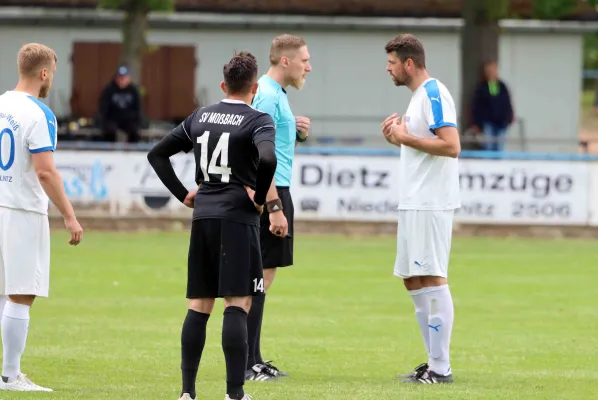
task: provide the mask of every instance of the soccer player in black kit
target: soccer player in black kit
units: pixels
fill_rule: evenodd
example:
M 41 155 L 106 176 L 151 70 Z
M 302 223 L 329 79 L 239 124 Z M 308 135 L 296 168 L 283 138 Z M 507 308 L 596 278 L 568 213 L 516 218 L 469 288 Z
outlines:
M 194 209 L 188 258 L 187 297 L 189 301 L 188 312 L 183 325 L 181 338 L 182 352 L 182 385 L 181 400 L 196 400 L 195 381 L 206 338 L 206 326 L 216 298 L 224 298 L 224 317 L 222 331 L 222 346 L 226 360 L 227 390 L 225 400 L 250 400 L 243 390 L 248 353 L 247 332 L 247 314 L 251 306 L 252 296 L 263 294 L 264 289 L 260 239 L 260 217 L 277 164 L 274 145 L 275 129 L 272 117 L 249 106 L 257 89 L 257 61 L 250 53 L 241 52 L 235 55 L 224 67 L 224 81 L 220 84 L 227 97 L 218 103 L 198 109 L 165 137 L 149 152 L 148 159 L 161 181 L 179 201 Z M 194 150 L 198 190 L 189 192 L 176 176 L 168 158 L 182 151 L 187 152 Z

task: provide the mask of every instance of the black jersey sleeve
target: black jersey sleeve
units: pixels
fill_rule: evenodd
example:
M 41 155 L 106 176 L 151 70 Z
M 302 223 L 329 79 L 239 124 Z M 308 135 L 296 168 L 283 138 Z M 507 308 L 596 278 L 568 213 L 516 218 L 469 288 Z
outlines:
M 259 161 L 256 179 L 256 188 L 254 198 L 254 202 L 259 205 L 263 205 L 265 202 L 267 193 L 273 180 L 277 165 L 277 161 L 275 151 L 274 141 L 266 140 L 262 140 L 257 144 L 257 148 L 259 156 Z
M 272 118 L 269 114 L 261 113 L 255 120 L 253 134 L 253 142 L 258 151 L 259 157 L 259 161 L 256 179 L 256 188 L 254 198 L 254 202 L 259 205 L 264 205 L 267 193 L 273 180 L 277 164 L 275 149 L 275 126 Z
M 184 147 L 181 151 L 187 153 L 193 149 L 193 142 L 191 136 L 191 127 L 193 119 L 197 112 L 197 111 L 190 115 L 180 124 L 171 131 L 169 134 L 179 139 L 184 143 Z
M 183 202 L 188 193 L 187 189 L 177 177 L 170 161 L 170 157 L 186 149 L 190 140 L 188 139 L 184 140 L 175 134 L 176 128 L 174 130 L 159 141 L 148 153 L 147 159 L 161 181 L 166 187 L 179 201 Z
M 270 115 L 265 113 L 261 113 L 255 120 L 254 125 L 253 137 L 253 141 L 256 146 L 263 141 L 268 141 L 275 142 L 275 134 L 276 134 L 274 121 Z

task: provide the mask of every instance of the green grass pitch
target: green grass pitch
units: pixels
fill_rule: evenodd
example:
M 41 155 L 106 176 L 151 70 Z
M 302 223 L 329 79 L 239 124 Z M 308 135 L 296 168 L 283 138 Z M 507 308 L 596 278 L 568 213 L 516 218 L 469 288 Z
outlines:
M 400 281 L 392 276 L 395 250 L 394 238 L 297 237 L 295 267 L 280 271 L 266 302 L 262 353 L 293 376 L 280 383 L 248 383 L 245 390 L 257 400 L 263 400 L 500 399 L 598 399 L 598 245 L 595 241 L 479 238 L 455 238 L 453 245 L 450 280 L 456 311 L 451 354 L 456 383 L 450 386 L 416 387 L 397 384 L 395 374 L 405 372 L 426 359 L 410 299 Z M 21 369 L 37 383 L 54 388 L 55 393 L 0 393 L 0 399 L 110 399 L 177 400 L 179 392 L 180 330 L 186 310 L 185 288 L 188 233 L 87 233 L 83 243 L 75 248 L 68 246 L 66 232 L 53 232 L 51 298 L 39 301 L 33 308 L 28 343 Z M 198 378 L 198 399 L 224 399 L 225 371 L 220 339 L 223 303 L 219 302 L 208 326 L 208 338 Z

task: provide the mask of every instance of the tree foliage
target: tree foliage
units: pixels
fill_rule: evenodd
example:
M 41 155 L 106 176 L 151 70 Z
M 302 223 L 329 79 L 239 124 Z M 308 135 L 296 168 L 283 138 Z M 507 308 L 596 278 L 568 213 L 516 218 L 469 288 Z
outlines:
M 142 11 L 146 12 L 157 11 L 171 11 L 174 7 L 175 0 L 100 0 L 99 7 L 107 9 L 129 11 Z
M 141 77 L 142 59 L 148 48 L 147 44 L 148 14 L 153 11 L 162 12 L 174 10 L 175 4 L 175 0 L 100 0 L 99 4 L 99 8 L 123 11 L 125 14 L 122 26 L 122 49 L 120 62 L 129 66 L 133 82 L 139 84 Z

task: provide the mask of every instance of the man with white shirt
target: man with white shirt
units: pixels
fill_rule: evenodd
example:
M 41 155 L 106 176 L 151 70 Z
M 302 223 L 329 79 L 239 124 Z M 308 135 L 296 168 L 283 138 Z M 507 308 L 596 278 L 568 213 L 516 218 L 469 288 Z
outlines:
M 429 76 L 426 70 L 424 49 L 420 41 L 411 34 L 400 34 L 385 46 L 387 57 L 387 70 L 396 86 L 407 86 L 413 93 L 406 114 L 400 118 L 397 114 L 390 115 L 382 124 L 382 131 L 388 142 L 401 148 L 400 165 L 400 182 L 397 251 L 394 274 L 402 279 L 413 300 L 417 319 L 428 355 L 428 361 L 420 365 L 411 373 L 399 376 L 411 383 L 432 384 L 453 382 L 449 358 L 449 347 L 454 315 L 453 303 L 447 280 L 454 210 L 460 207 L 458 156 L 460 152 L 460 142 L 454 101 L 445 86 L 437 80 Z
M 56 69 L 57 56 L 53 50 L 41 44 L 31 43 L 23 46 L 18 53 L 19 82 L 13 91 L 8 91 L 0 96 L 0 317 L 3 351 L 0 391 L 38 391 L 51 392 L 52 390 L 35 384 L 20 371 L 20 363 L 25 347 L 29 327 L 30 309 L 36 297 L 49 297 L 50 251 L 50 236 L 48 214 L 49 198 L 63 216 L 65 224 L 71 235 L 69 243 L 74 246 L 82 240 L 82 229 L 76 218 L 71 204 L 66 195 L 62 179 L 56 168 L 53 157 L 56 145 L 56 119 L 53 112 L 38 99 L 46 97 L 49 92 Z

